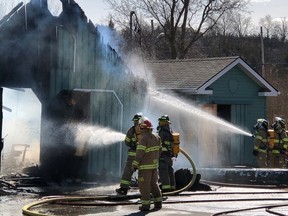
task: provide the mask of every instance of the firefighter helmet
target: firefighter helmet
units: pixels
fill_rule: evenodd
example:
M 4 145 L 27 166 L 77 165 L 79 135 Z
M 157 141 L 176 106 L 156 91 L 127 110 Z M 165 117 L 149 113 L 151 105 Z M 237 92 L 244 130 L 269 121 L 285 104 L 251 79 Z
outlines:
M 159 119 L 158 117 L 158 121 L 162 121 L 169 122 L 170 124 L 170 119 L 168 115 L 165 115 L 161 116 Z
M 136 113 L 132 119 L 132 121 L 139 121 L 142 117 L 142 113 L 137 113 L 137 115 Z
M 267 120 L 266 119 L 262 119 L 261 126 L 266 130 L 268 130 L 269 124 Z
M 284 119 L 279 117 L 275 117 L 275 123 L 272 125 L 274 125 L 273 128 L 277 130 L 278 129 L 279 131 L 280 128 L 285 129 L 286 127 L 286 123 Z
M 266 130 L 268 130 L 268 126 L 269 124 L 267 120 L 265 119 L 257 119 L 257 122 L 254 126 L 254 130 L 256 130 L 256 131 L 260 129 L 261 127 L 265 129 Z
M 153 127 L 153 126 L 150 120 L 146 117 L 142 117 L 140 120 L 140 123 L 139 124 L 141 129 L 145 129 L 145 128 L 149 129 Z

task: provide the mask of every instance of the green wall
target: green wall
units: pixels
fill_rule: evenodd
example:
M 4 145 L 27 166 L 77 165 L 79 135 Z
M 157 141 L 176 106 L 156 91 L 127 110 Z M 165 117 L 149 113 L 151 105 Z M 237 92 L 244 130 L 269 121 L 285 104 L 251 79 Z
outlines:
M 248 132 L 251 132 L 253 126 L 258 118 L 266 118 L 266 97 L 262 96 L 258 96 L 258 92 L 261 90 L 259 85 L 258 85 L 244 72 L 237 66 L 233 68 L 219 79 L 208 87 L 213 90 L 213 95 L 205 95 L 197 96 L 197 102 L 201 104 L 220 104 L 231 105 L 231 123 L 236 126 Z M 255 164 L 255 158 L 252 154 L 253 146 L 253 138 L 246 136 L 237 134 L 233 134 L 231 137 L 231 145 L 228 150 L 230 155 L 229 159 L 231 164 Z
M 132 124 L 131 119 L 141 108 L 146 92 L 146 83 L 141 79 L 137 77 L 129 70 L 116 52 L 108 45 L 102 43 L 100 33 L 95 29 L 93 32 L 86 24 L 73 31 L 69 28 L 64 26 L 56 26 L 52 34 L 56 36 L 52 41 L 50 47 L 50 75 L 48 93 L 48 100 L 46 106 L 44 105 L 43 119 L 45 124 L 46 119 L 55 100 L 53 99 L 63 90 L 73 91 L 76 88 L 79 95 L 83 88 L 83 96 L 85 91 L 89 93 L 90 101 L 82 108 L 90 110 L 89 115 L 82 119 L 78 119 L 79 123 L 83 123 L 108 127 L 116 131 L 125 133 Z M 123 168 L 127 153 L 127 148 L 123 142 L 107 146 L 89 148 L 87 163 L 83 168 L 88 176 L 119 176 Z M 49 131 L 51 127 L 49 124 L 43 127 L 43 138 L 41 142 L 42 156 L 42 163 L 49 163 L 55 157 L 47 155 L 52 135 Z M 69 121 L 69 118 L 75 120 L 75 113 L 71 112 L 71 116 L 66 117 L 65 122 Z M 57 139 L 55 142 L 62 146 L 64 141 Z M 57 120 L 57 127 L 61 127 L 60 123 Z M 71 148 L 77 145 L 75 142 Z

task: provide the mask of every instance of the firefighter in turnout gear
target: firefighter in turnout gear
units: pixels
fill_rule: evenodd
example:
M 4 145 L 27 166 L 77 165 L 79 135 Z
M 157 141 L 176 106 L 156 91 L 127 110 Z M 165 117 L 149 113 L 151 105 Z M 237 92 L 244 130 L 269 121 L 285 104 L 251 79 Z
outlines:
M 257 162 L 259 167 L 261 168 L 265 168 L 269 167 L 269 160 L 268 156 L 269 144 L 268 121 L 264 119 L 257 119 L 257 123 L 254 126 L 254 134 L 255 138 L 254 143 L 253 155 L 257 157 Z
M 286 161 L 288 145 L 288 138 L 286 132 L 286 125 L 285 120 L 279 117 L 275 117 L 275 120 L 273 124 L 272 123 L 272 127 L 274 131 L 274 146 L 270 153 L 271 157 L 271 167 L 274 168 L 285 168 L 286 166 Z
M 178 156 L 173 154 L 173 137 L 172 133 L 173 133 L 170 127 L 170 120 L 168 115 L 162 115 L 158 120 L 159 124 L 157 128 L 158 132 L 159 137 L 160 136 L 162 144 L 162 152 L 159 161 L 159 176 L 161 184 L 161 188 L 162 192 L 167 192 L 175 190 L 176 187 L 175 182 L 175 178 L 173 166 L 173 162 L 172 158 Z
M 117 194 L 122 195 L 126 195 L 129 189 L 131 182 L 131 178 L 133 174 L 132 167 L 132 163 L 136 155 L 136 151 L 137 145 L 140 141 L 141 133 L 139 125 L 139 121 L 142 117 L 142 113 L 139 113 L 135 114 L 132 120 L 135 124 L 127 131 L 125 139 L 125 144 L 129 147 L 127 159 L 125 165 L 124 171 L 120 182 L 120 188 L 116 189 Z
M 141 196 L 141 205 L 139 209 L 142 211 L 150 211 L 151 198 L 150 193 L 152 194 L 154 202 L 154 209 L 162 209 L 162 197 L 160 189 L 158 183 L 158 166 L 161 149 L 161 142 L 160 138 L 157 134 L 153 134 L 152 131 L 153 130 L 152 125 L 149 119 L 144 116 L 140 121 L 141 135 L 142 133 L 141 139 L 137 147 L 135 159 L 132 164 L 132 169 L 134 170 L 138 169 L 138 174 L 139 188 Z

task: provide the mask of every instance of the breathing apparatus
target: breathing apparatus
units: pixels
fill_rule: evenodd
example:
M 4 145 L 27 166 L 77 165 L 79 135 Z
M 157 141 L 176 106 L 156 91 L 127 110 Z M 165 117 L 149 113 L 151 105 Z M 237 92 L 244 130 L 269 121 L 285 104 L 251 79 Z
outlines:
M 134 120 L 134 125 L 136 136 L 137 142 L 138 140 L 138 143 L 141 138 L 141 131 L 139 123 L 140 125 L 140 121 L 142 117 L 142 113 L 137 113 L 137 115 L 136 113 L 132 119 L 133 122 Z
M 171 132 L 173 139 L 173 143 L 172 150 L 173 156 L 177 157 L 180 151 L 180 134 L 177 132 L 173 132 L 175 131 Z M 171 124 L 170 119 L 168 115 L 164 115 L 159 118 L 158 117 L 159 125 L 160 126 L 162 126 Z
M 173 146 L 172 151 L 174 156 L 177 157 L 180 151 L 180 134 L 176 132 L 174 132 L 172 133 L 173 139 Z

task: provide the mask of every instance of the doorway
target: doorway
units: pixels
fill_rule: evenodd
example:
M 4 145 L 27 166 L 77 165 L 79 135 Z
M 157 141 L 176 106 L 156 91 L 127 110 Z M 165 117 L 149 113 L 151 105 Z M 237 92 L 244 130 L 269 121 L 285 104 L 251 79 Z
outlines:
M 27 88 L 16 89 L 8 88 L 3 88 L 3 119 L 2 134 L 4 142 L 4 146 L 1 159 L 2 161 L 2 172 L 16 172 L 24 167 L 35 166 L 33 165 L 39 164 L 40 146 L 41 109 L 41 104 L 37 97 L 31 89 Z
M 231 142 L 231 134 L 227 132 L 227 133 L 220 129 L 218 133 L 217 139 L 217 143 L 219 156 L 220 165 L 225 167 L 229 167 L 231 165 L 230 162 Z M 221 105 L 217 105 L 217 116 L 227 122 L 231 123 L 231 105 L 223 104 L 219 104 Z

